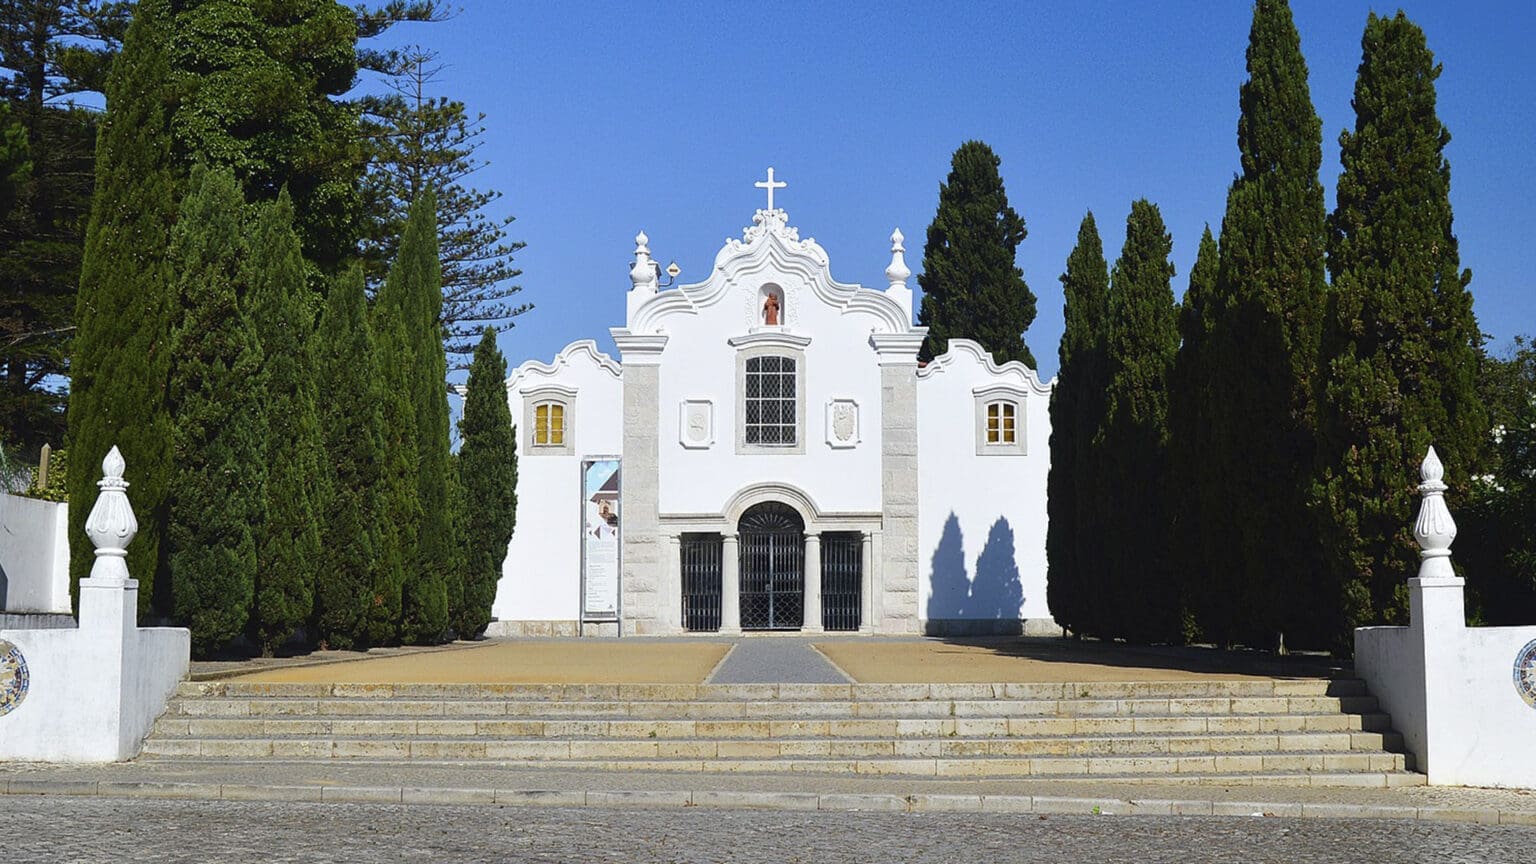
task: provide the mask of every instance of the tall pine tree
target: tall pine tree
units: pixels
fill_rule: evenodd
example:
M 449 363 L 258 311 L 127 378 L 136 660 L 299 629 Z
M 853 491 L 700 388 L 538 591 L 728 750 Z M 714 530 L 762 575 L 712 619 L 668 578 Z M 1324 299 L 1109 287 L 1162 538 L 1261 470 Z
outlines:
M 251 386 L 260 377 L 262 348 L 246 312 L 242 281 L 247 244 L 242 237 L 242 199 L 232 172 L 197 166 L 193 170 L 169 251 L 181 317 L 172 334 L 172 366 L 168 390 L 173 426 L 175 465 L 170 485 L 169 544 L 168 566 L 176 618 L 190 626 L 194 653 L 206 655 L 242 633 L 251 612 L 257 562 L 256 539 L 266 514 L 264 450 L 267 438 L 267 417 L 260 387 Z
M 285 190 L 274 203 L 261 205 L 253 229 L 246 281 L 251 290 L 251 318 L 264 353 L 260 391 L 270 419 L 267 449 L 266 519 L 258 535 L 255 603 L 251 620 L 253 635 L 267 657 L 310 619 L 320 555 L 319 511 L 321 440 L 317 417 L 313 358 L 309 343 L 313 330 L 301 243 L 293 228 L 293 206 Z
M 940 189 L 937 212 L 927 231 L 922 271 L 917 280 L 923 292 L 918 322 L 930 329 L 919 355 L 925 361 L 944 353 L 951 337 L 977 340 L 1000 363 L 1019 359 L 1032 368 L 1036 364 L 1022 336 L 1036 318 L 1036 301 L 1015 261 L 1017 248 L 1027 235 L 1026 224 L 1008 202 L 999 170 L 1000 160 L 987 144 L 967 140 L 953 155 L 950 174 Z
M 1202 528 L 1202 501 L 1217 499 L 1221 493 L 1217 478 L 1204 470 L 1207 456 L 1217 444 L 1209 419 L 1211 370 L 1208 365 L 1211 315 L 1207 308 L 1215 295 L 1219 263 L 1219 245 L 1206 225 L 1178 314 L 1179 347 L 1170 374 L 1169 399 L 1169 431 L 1170 487 L 1179 492 L 1174 497 L 1174 578 L 1187 605 L 1182 636 L 1186 642 L 1205 637 L 1193 610 L 1197 599 L 1207 591 L 1216 590 L 1208 579 L 1215 556 L 1208 551 L 1210 544 L 1221 542 L 1220 538 Z
M 471 638 L 483 631 L 489 622 L 498 580 L 515 525 L 517 469 L 516 442 L 505 386 L 508 365 L 497 345 L 495 328 L 486 326 L 470 366 L 462 416 L 459 422 L 461 444 L 459 458 L 461 480 L 467 505 L 460 537 L 465 556 L 463 605 L 452 621 L 460 638 Z
M 1324 273 L 1325 219 L 1323 189 L 1317 177 L 1321 160 L 1321 126 L 1310 99 L 1306 66 L 1289 7 L 1284 0 L 1257 0 L 1246 54 L 1249 78 L 1241 87 L 1238 138 L 1242 170 L 1230 188 L 1221 234 L 1218 280 L 1205 317 L 1209 322 L 1209 419 L 1216 443 L 1203 466 L 1208 478 L 1199 484 L 1202 529 L 1210 539 L 1206 590 L 1200 593 L 1200 620 L 1214 639 L 1267 647 L 1290 635 L 1292 643 L 1317 644 L 1318 605 L 1333 603 L 1319 594 L 1320 547 L 1308 508 L 1315 453 L 1314 383 L 1325 282 Z
M 1443 151 L 1451 136 L 1437 116 L 1435 82 L 1440 72 L 1421 30 L 1401 12 L 1390 18 L 1369 15 L 1362 41 L 1363 56 L 1354 92 L 1355 128 L 1340 135 L 1342 170 L 1329 235 L 1329 268 L 1333 286 L 1324 327 L 1319 434 L 1321 472 L 1317 492 L 1333 593 L 1344 613 L 1330 622 L 1344 644 L 1355 625 L 1406 621 L 1405 576 L 1413 572 L 1418 550 L 1409 530 L 1415 505 L 1413 482 L 1428 445 L 1436 446 L 1460 500 L 1465 500 L 1486 443 L 1487 415 L 1476 388 L 1482 341 L 1467 287 L 1471 272 L 1461 270 L 1449 196 L 1450 170 Z
M 416 557 L 408 563 L 403 605 L 402 636 L 410 642 L 429 643 L 440 640 L 448 630 L 447 579 L 452 570 L 453 550 L 456 543 L 448 500 L 449 417 L 441 320 L 442 298 L 436 222 L 436 198 L 429 188 L 412 206 L 396 258 L 376 303 L 382 313 L 397 316 L 404 342 L 399 353 L 406 361 L 405 393 L 410 401 L 415 425 L 415 479 L 421 519 L 416 539 Z
M 325 486 L 317 513 L 322 538 L 314 600 L 313 639 L 331 648 L 367 647 L 370 641 L 366 622 L 376 609 L 387 607 L 392 620 L 399 613 L 399 585 L 383 579 L 380 560 L 381 532 L 390 526 L 381 523 L 382 453 L 374 339 L 368 322 L 362 269 L 354 264 L 329 290 L 316 333 L 315 364 L 318 391 L 326 396 L 317 404 L 324 447 L 320 476 Z
M 171 459 L 171 425 L 165 390 L 169 370 L 171 313 L 174 303 L 166 255 L 177 206 L 168 127 L 172 88 L 166 50 L 171 36 L 168 0 L 141 0 L 106 86 L 107 107 L 96 149 L 96 180 L 76 302 L 68 417 L 68 448 L 78 469 L 69 475 L 70 527 L 72 586 L 87 573 L 94 555 L 83 525 L 96 495 L 95 469 L 113 445 L 118 445 L 132 473 L 133 499 L 140 530 L 127 555 L 127 567 L 140 583 L 140 614 L 171 612 L 169 582 L 159 579 Z
M 1104 415 L 1108 378 L 1106 343 L 1109 314 L 1109 276 L 1096 223 L 1091 212 L 1082 219 L 1076 243 L 1060 279 L 1063 287 L 1065 327 L 1059 349 L 1060 368 L 1050 403 L 1051 428 L 1047 504 L 1048 511 L 1047 552 L 1049 567 L 1047 594 L 1050 611 L 1056 622 L 1078 634 L 1097 632 L 1095 613 L 1103 565 L 1102 509 L 1097 504 L 1101 463 L 1095 458 L 1096 440 Z
M 1173 490 L 1169 486 L 1168 433 L 1168 378 L 1179 343 L 1175 303 L 1170 283 L 1175 269 L 1169 259 L 1173 246 L 1157 206 L 1144 199 L 1135 201 L 1128 217 L 1124 248 L 1111 273 L 1107 356 L 1109 371 L 1106 413 L 1097 459 L 1107 467 L 1111 483 L 1098 489 L 1095 498 L 1106 543 L 1104 591 L 1095 599 L 1105 607 L 1106 626 L 1113 635 L 1146 641 L 1177 641 L 1182 633 L 1182 602 L 1173 575 L 1171 540 Z

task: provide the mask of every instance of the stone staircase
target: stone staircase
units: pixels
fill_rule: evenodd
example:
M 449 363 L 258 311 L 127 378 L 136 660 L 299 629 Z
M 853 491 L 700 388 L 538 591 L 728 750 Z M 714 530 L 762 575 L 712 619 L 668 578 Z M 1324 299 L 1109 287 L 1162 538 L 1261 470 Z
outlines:
M 1390 723 L 1360 680 L 1273 680 L 1065 684 L 641 685 L 271 684 L 227 682 L 184 683 L 145 743 L 142 759 L 161 760 L 436 762 L 575 770 L 914 776 L 945 778 L 1045 776 L 1127 782 L 1389 786 L 1422 784 Z

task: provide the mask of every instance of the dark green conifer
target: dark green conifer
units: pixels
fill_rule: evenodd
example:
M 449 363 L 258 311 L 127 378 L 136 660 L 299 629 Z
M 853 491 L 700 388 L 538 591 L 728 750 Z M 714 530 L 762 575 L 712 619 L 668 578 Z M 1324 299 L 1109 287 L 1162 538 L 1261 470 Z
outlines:
M 1221 232 L 1219 278 L 1205 317 L 1209 327 L 1209 421 L 1217 444 L 1207 456 L 1215 485 L 1200 490 L 1201 528 L 1209 538 L 1208 587 L 1200 593 L 1199 620 L 1211 638 L 1271 648 L 1288 635 L 1292 644 L 1317 644 L 1320 547 L 1308 506 L 1315 454 L 1314 383 L 1324 291 L 1324 197 L 1318 175 L 1321 159 L 1320 123 L 1310 100 L 1306 66 L 1289 7 L 1283 0 L 1257 0 L 1246 58 L 1249 78 L 1241 87 L 1238 137 L 1242 170 L 1230 188 Z
M 465 558 L 463 604 L 453 623 L 461 639 L 480 634 L 489 622 L 497 585 L 515 525 L 517 469 L 516 442 L 505 386 L 508 365 L 497 345 L 495 328 L 486 327 L 475 351 L 469 371 L 463 414 L 459 422 L 461 445 L 459 459 L 466 506 L 460 536 Z
M 365 624 L 378 608 L 390 608 L 398 616 L 398 584 L 381 578 L 381 503 L 382 453 L 374 340 L 367 316 L 364 280 L 360 266 L 353 266 L 329 290 L 316 333 L 315 363 L 317 390 L 326 397 L 317 403 L 324 446 L 321 476 L 325 485 L 318 510 L 322 542 L 315 590 L 314 639 L 331 648 L 365 647 L 374 642 Z
M 449 420 L 442 326 L 442 287 L 435 214 L 436 196 L 429 190 L 412 205 L 393 267 L 377 299 L 378 310 L 397 316 L 404 340 L 398 355 L 405 359 L 403 390 L 410 403 L 415 425 L 415 478 L 420 516 L 414 559 L 407 559 L 402 626 L 402 638 L 415 643 L 433 643 L 443 638 L 448 628 L 447 580 L 450 573 L 455 542 L 448 498 Z
M 1051 428 L 1047 504 L 1048 605 L 1056 622 L 1078 634 L 1099 632 L 1094 616 L 1103 568 L 1102 505 L 1097 501 L 1101 467 L 1095 456 L 1096 439 L 1104 417 L 1108 379 L 1106 345 L 1109 310 L 1109 276 L 1096 223 L 1090 211 L 1081 222 L 1077 241 L 1060 279 L 1063 286 L 1065 327 L 1059 348 L 1060 367 L 1050 403 Z
M 921 274 L 917 277 L 923 293 L 918 322 L 930 329 L 919 356 L 926 361 L 945 352 L 952 337 L 976 340 L 1000 363 L 1017 359 L 1034 368 L 1034 360 L 1022 336 L 1036 317 L 1036 300 L 1015 263 L 1016 249 L 1027 235 L 1025 222 L 1009 204 L 999 170 L 1000 160 L 985 142 L 967 141 L 953 154 L 951 173 L 941 186 L 936 216 L 928 228 Z
M 436 599 L 441 606 L 447 604 L 442 570 L 427 575 L 420 570 L 422 558 L 419 543 L 424 517 L 419 488 L 419 465 L 415 411 L 412 401 L 412 353 L 398 307 L 382 302 L 376 305 L 372 319 L 378 348 L 373 373 L 373 397 L 378 407 L 378 428 L 380 447 L 379 507 L 376 524 L 379 532 L 375 595 L 367 614 L 367 642 L 378 645 L 404 639 L 408 642 L 433 641 L 437 637 L 423 638 L 417 628 L 423 607 Z M 435 594 L 423 587 L 424 583 L 436 588 Z
M 1209 419 L 1211 371 L 1208 367 L 1211 313 L 1207 308 L 1215 296 L 1219 262 L 1219 247 L 1207 224 L 1204 230 L 1178 315 L 1179 346 L 1170 375 L 1169 398 L 1169 448 L 1171 487 L 1174 493 L 1174 578 L 1187 605 L 1181 634 L 1185 642 L 1204 637 L 1194 613 L 1195 600 L 1211 587 L 1208 578 L 1214 558 L 1207 546 L 1220 538 L 1202 529 L 1200 501 L 1218 499 L 1221 493 L 1220 480 L 1208 470 L 1207 454 L 1217 445 Z
M 1428 445 L 1433 444 L 1446 466 L 1454 497 L 1464 501 L 1486 445 L 1487 415 L 1476 388 L 1482 341 L 1467 287 L 1471 274 L 1460 267 L 1449 194 L 1450 170 L 1443 151 L 1451 136 L 1437 116 L 1435 81 L 1440 72 L 1421 30 L 1400 11 L 1394 17 L 1369 16 L 1362 40 L 1363 55 L 1354 92 L 1355 128 L 1340 135 L 1342 165 L 1336 209 L 1329 223 L 1329 260 L 1332 290 L 1323 332 L 1317 496 L 1331 583 L 1328 599 L 1342 606 L 1342 619 L 1330 615 L 1335 635 L 1345 645 L 1355 625 L 1406 622 L 1405 578 L 1414 572 L 1418 550 L 1409 531 L 1416 505 L 1413 485 Z
M 310 346 L 313 321 L 300 241 L 292 226 L 293 206 L 285 190 L 274 203 L 260 206 L 252 235 L 246 284 L 250 285 L 252 320 L 264 352 L 262 395 L 268 414 L 266 509 L 267 518 L 258 535 L 255 603 L 251 623 L 254 637 L 267 656 L 306 623 L 313 612 L 315 579 L 320 559 L 319 511 L 321 441 L 316 412 L 314 364 Z
M 1134 202 L 1128 217 L 1124 248 L 1111 273 L 1107 356 L 1109 371 L 1105 420 L 1094 458 L 1105 467 L 1111 482 L 1097 487 L 1094 503 L 1100 509 L 1105 549 L 1103 590 L 1094 600 L 1103 606 L 1107 632 L 1113 635 L 1146 641 L 1177 641 L 1182 633 L 1182 602 L 1174 580 L 1171 555 L 1172 491 L 1169 487 L 1168 432 L 1168 378 L 1179 343 L 1175 303 L 1170 283 L 1175 268 L 1169 259 L 1173 245 L 1157 207 L 1144 199 Z
M 171 478 L 168 529 L 168 564 L 176 619 L 190 627 L 194 653 L 204 656 L 241 634 L 251 613 L 256 567 L 256 539 L 266 515 L 264 451 L 267 439 L 267 418 L 260 385 L 262 348 L 244 306 L 247 245 L 242 235 L 243 200 L 232 172 L 198 165 L 193 169 L 168 252 L 181 316 L 172 334 L 172 364 L 168 392 L 173 424 L 174 470 Z
M 170 614 L 169 581 L 160 579 L 169 477 L 172 470 L 170 416 L 165 402 L 173 296 L 166 254 L 177 209 L 168 131 L 169 69 L 165 52 L 170 33 L 167 0 L 141 0 L 106 86 L 107 105 L 96 152 L 96 183 L 77 294 L 68 414 L 68 447 L 75 469 L 69 479 L 71 562 L 72 585 L 87 574 L 94 556 L 83 526 L 96 496 L 101 461 L 115 443 L 126 459 L 133 503 L 140 529 L 126 556 L 129 571 L 139 583 L 140 614 Z

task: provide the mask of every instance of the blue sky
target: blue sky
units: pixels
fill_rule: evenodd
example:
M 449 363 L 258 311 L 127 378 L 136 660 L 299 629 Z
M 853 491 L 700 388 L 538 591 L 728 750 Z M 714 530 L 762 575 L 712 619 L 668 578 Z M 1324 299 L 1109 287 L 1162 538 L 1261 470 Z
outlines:
M 777 198 L 794 225 L 826 247 L 837 279 L 882 287 L 892 227 L 904 230 L 914 271 L 952 152 L 965 139 L 983 139 L 999 154 L 1009 199 L 1029 226 L 1017 260 L 1039 301 L 1039 316 L 1026 335 L 1045 379 L 1054 374 L 1062 321 L 1059 277 L 1085 210 L 1094 211 L 1111 261 L 1119 253 L 1130 201 L 1143 196 L 1159 205 L 1174 239 L 1175 295 L 1182 295 L 1203 225 L 1219 227 L 1228 186 L 1238 166 L 1235 132 L 1251 8 L 1248 2 L 1144 2 L 878 3 L 542 4 L 463 0 L 463 10 L 449 22 L 397 27 L 388 41 L 433 47 L 445 64 L 439 90 L 488 115 L 478 185 L 506 193 L 497 206 L 514 215 L 524 298 L 537 306 L 501 338 L 510 363 L 549 357 L 575 338 L 595 338 L 610 352 L 607 327 L 622 324 L 634 234 L 644 228 L 658 260 L 679 262 L 682 282 L 703 279 L 725 237 L 738 235 L 764 197 L 753 185 L 771 164 L 789 185 Z M 1440 116 L 1449 128 L 1455 225 L 1481 325 L 1502 348 L 1514 334 L 1536 332 L 1536 80 L 1530 45 L 1536 44 L 1536 3 L 1522 2 L 1403 2 L 1445 68 L 1438 83 Z M 1349 0 L 1294 0 L 1293 7 L 1324 132 L 1322 180 L 1332 207 L 1340 131 L 1354 123 L 1350 103 L 1366 14 L 1399 8 Z

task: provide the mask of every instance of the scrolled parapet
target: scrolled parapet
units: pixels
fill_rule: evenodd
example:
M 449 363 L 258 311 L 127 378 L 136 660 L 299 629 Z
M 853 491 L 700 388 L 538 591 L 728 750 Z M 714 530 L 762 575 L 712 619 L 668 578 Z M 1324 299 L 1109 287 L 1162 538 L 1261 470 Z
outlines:
M 85 530 L 95 548 L 96 559 L 91 570 L 90 579 L 118 584 L 126 583 L 129 575 L 124 561 L 127 547 L 138 531 L 138 524 L 126 492 L 130 484 L 123 477 L 126 466 L 118 447 L 113 446 L 102 462 L 104 476 L 97 484 L 100 491 L 86 522 Z

